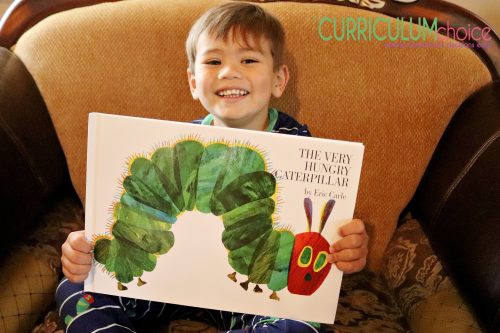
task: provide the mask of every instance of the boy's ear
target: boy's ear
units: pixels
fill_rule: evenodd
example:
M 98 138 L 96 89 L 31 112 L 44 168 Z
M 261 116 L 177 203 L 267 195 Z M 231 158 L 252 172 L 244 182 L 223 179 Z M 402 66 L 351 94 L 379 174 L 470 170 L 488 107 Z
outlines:
M 195 76 L 188 67 L 187 71 L 188 81 L 190 88 L 191 93 L 194 100 L 198 100 L 198 96 L 196 88 L 196 81 Z
M 275 75 L 272 90 L 272 94 L 275 98 L 279 98 L 283 93 L 284 92 L 289 79 L 289 73 L 288 68 L 286 65 L 282 65 L 274 74 Z

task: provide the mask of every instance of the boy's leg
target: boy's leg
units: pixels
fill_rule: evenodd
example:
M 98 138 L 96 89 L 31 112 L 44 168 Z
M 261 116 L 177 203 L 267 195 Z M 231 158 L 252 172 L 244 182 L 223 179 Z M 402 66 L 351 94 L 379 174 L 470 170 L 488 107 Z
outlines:
M 322 332 L 319 324 L 293 320 L 289 319 L 283 319 L 277 318 L 243 314 L 243 315 L 234 316 L 231 326 L 232 329 L 225 332 L 232 333 L 318 333 Z
M 56 302 L 60 318 L 69 333 L 91 332 L 102 329 L 108 332 L 149 332 L 148 328 L 163 324 L 176 319 L 187 319 L 201 321 L 216 327 L 222 327 L 226 321 L 230 322 L 231 315 L 230 313 L 224 318 L 221 311 L 217 311 L 142 300 L 140 300 L 95 293 L 83 293 L 83 283 L 74 284 L 64 278 L 56 289 Z
M 131 299 L 95 293 L 87 293 L 83 291 L 83 283 L 72 283 L 65 278 L 60 283 L 56 290 L 56 299 L 57 307 L 60 318 L 68 333 L 77 332 L 92 332 L 100 329 L 109 332 L 136 332 L 135 325 L 139 326 L 144 323 L 149 323 L 160 317 L 164 313 L 171 310 L 172 305 L 162 303 Z
M 82 283 L 75 284 L 63 278 L 56 290 L 56 302 L 59 315 L 68 333 L 79 333 L 104 331 L 109 332 L 137 332 L 135 326 L 144 328 L 143 324 L 150 324 L 160 317 L 164 320 L 168 321 L 176 319 L 192 319 L 206 322 L 214 326 L 225 327 L 232 327 L 229 331 L 223 332 L 241 333 L 319 333 L 320 329 L 315 324 L 299 321 L 249 315 L 233 315 L 228 312 L 193 308 L 148 301 L 131 299 L 95 293 L 84 293 Z

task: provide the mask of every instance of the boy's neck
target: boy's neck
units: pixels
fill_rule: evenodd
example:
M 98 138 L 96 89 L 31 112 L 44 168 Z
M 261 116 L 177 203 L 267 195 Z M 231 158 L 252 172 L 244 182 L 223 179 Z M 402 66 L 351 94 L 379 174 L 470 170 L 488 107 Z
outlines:
M 208 114 L 202 121 L 202 125 L 208 125 L 225 127 L 236 128 L 256 130 L 270 132 L 274 127 L 276 123 L 278 116 L 278 111 L 273 108 L 269 108 L 267 116 L 261 126 L 248 127 L 242 126 L 244 127 L 236 126 L 229 126 L 226 124 L 218 124 L 214 118 L 212 114 Z

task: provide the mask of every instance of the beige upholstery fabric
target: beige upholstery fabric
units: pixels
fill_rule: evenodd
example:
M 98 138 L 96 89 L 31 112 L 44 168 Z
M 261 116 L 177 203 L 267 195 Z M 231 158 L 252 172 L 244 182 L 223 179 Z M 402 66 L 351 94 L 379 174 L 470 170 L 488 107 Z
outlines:
M 29 331 L 34 324 L 44 312 L 49 309 L 58 278 L 56 271 L 51 271 L 43 259 L 36 257 L 33 252 L 26 251 L 26 249 L 21 249 L 16 256 L 9 257 L 2 268 L 2 274 L 0 296 L 0 331 L 8 333 L 23 332 Z
M 448 279 L 436 293 L 430 296 L 426 301 L 419 305 L 411 315 L 408 321 L 413 333 L 439 333 L 443 332 L 464 333 L 478 333 L 482 332 L 478 324 L 472 316 L 469 308 L 460 295 L 455 287 L 453 287 L 451 283 Z
M 439 333 L 443 332 L 464 333 L 481 333 L 482 331 L 472 316 L 470 311 L 467 305 L 456 290 L 450 283 L 435 294 L 429 297 L 425 302 L 418 306 L 409 318 L 409 325 L 413 333 Z
M 171 322 L 168 326 L 168 328 L 164 333 L 215 333 L 220 332 L 216 328 L 208 326 L 207 324 L 185 320 L 179 320 Z
M 287 32 L 289 55 L 288 61 L 292 76 L 286 95 L 274 104 L 308 124 L 315 136 L 365 142 L 366 150 L 355 216 L 365 219 L 371 235 L 369 267 L 376 270 L 380 265 L 382 254 L 394 230 L 398 216 L 412 196 L 440 137 L 453 113 L 466 97 L 492 79 L 486 68 L 471 50 L 459 48 L 390 49 L 381 42 L 324 42 L 318 36 L 318 22 L 321 17 L 376 17 L 381 15 L 353 8 L 322 4 L 272 3 L 262 5 L 281 18 Z M 68 161 L 73 183 L 82 200 L 85 195 L 86 128 L 88 112 L 114 113 L 184 121 L 204 115 L 202 107 L 191 99 L 186 78 L 186 63 L 183 45 L 191 24 L 204 10 L 220 1 L 152 0 L 133 0 L 72 10 L 49 17 L 23 35 L 15 50 L 33 75 L 46 102 Z
M 49 207 L 36 222 L 37 228 L 24 239 L 15 245 L 3 259 L 0 268 L 0 333 L 17 333 L 30 332 L 33 328 L 34 324 L 38 322 L 51 307 L 54 301 L 54 294 L 61 275 L 60 247 L 69 232 L 81 229 L 83 225 L 83 212 L 76 198 L 66 198 Z M 51 327 L 58 327 L 53 323 Z

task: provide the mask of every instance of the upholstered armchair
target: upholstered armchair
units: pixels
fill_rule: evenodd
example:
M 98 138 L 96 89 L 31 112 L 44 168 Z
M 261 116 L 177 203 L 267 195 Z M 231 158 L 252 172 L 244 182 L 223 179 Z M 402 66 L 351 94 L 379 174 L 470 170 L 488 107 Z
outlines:
M 284 96 L 272 104 L 309 125 L 314 136 L 364 142 L 366 149 L 355 215 L 365 221 L 370 235 L 370 256 L 365 271 L 344 277 L 335 325 L 324 326 L 330 332 L 500 332 L 500 40 L 493 30 L 471 13 L 442 1 L 325 0 L 321 1 L 257 1 L 281 20 L 287 33 L 287 58 L 292 78 Z M 53 296 L 60 274 L 60 246 L 69 232 L 83 228 L 84 219 L 87 118 L 89 111 L 183 121 L 203 116 L 205 111 L 190 96 L 186 78 L 187 63 L 183 45 L 190 26 L 203 11 L 221 1 L 135 0 L 114 2 L 57 0 L 14 2 L 0 23 L 0 152 L 2 157 L 0 197 L 2 226 L 0 290 L 0 332 L 53 332 L 59 330 Z M 175 322 L 158 330 L 177 332 L 210 330 L 199 323 Z

